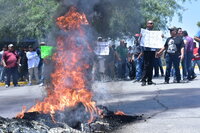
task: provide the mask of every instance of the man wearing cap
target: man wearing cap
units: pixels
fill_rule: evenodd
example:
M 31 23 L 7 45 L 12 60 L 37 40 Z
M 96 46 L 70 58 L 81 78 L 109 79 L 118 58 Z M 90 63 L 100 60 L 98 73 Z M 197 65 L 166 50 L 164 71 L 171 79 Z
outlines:
M 17 53 L 14 49 L 14 45 L 13 44 L 9 44 L 8 47 L 8 51 L 5 51 L 3 54 L 2 62 L 5 69 L 6 76 L 7 78 L 6 83 L 6 87 L 9 87 L 10 85 L 10 80 L 12 74 L 13 82 L 13 83 L 15 87 L 18 86 L 18 65 L 20 65 L 20 58 Z
M 136 80 L 132 82 L 140 82 L 142 75 L 142 70 L 143 60 L 142 53 L 142 49 L 139 43 L 140 34 L 135 34 L 135 39 L 133 47 L 133 59 L 135 63 L 136 67 Z
M 167 39 L 163 48 L 159 51 L 156 54 L 157 57 L 161 56 L 161 55 L 165 49 L 166 51 L 166 55 L 165 57 L 166 61 L 166 65 L 165 82 L 163 82 L 167 84 L 169 83 L 169 79 L 172 65 L 173 64 L 175 71 L 175 72 L 177 83 L 181 83 L 180 82 L 181 79 L 179 66 L 180 60 L 183 60 L 184 54 L 184 43 L 183 39 L 177 36 L 178 31 L 176 27 L 171 27 L 173 28 L 169 28 L 171 36 L 172 37 L 167 38 Z

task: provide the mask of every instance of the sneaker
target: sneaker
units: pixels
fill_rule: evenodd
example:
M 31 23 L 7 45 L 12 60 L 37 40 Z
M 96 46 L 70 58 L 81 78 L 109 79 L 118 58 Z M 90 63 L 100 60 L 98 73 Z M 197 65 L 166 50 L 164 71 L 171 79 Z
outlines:
M 148 85 L 155 85 L 157 84 L 151 81 L 148 81 Z
M 8 86 L 10 85 L 5 85 L 6 88 L 10 87 Z
M 146 84 L 145 80 L 144 82 L 143 80 L 141 86 L 145 86 Z

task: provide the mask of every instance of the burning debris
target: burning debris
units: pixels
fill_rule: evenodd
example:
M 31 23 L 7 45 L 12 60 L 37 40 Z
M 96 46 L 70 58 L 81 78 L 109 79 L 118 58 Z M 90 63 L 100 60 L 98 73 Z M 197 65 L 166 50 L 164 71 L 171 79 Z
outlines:
M 102 106 L 97 106 L 102 110 L 101 115 L 104 117 L 96 117 L 96 118 L 93 122 L 89 123 L 87 121 L 89 114 L 90 113 L 85 112 L 84 107 L 81 103 L 77 107 L 70 110 L 60 111 L 56 112 L 54 116 L 58 121 L 56 122 L 52 121 L 51 115 L 49 114 L 42 114 L 38 112 L 31 112 L 25 113 L 23 119 L 10 119 L 0 118 L 0 132 L 7 133 L 20 133 L 18 132 L 27 133 L 53 133 L 57 132 L 59 133 L 64 132 L 71 133 L 92 132 L 97 133 L 102 132 L 111 132 L 116 130 L 125 124 L 135 122 L 142 119 L 142 116 L 133 116 L 125 115 L 119 114 L 121 115 L 116 115 L 116 113 L 109 111 L 106 107 Z M 78 118 L 72 120 L 71 117 L 76 117 L 76 113 L 80 111 L 83 111 L 83 115 L 77 119 Z

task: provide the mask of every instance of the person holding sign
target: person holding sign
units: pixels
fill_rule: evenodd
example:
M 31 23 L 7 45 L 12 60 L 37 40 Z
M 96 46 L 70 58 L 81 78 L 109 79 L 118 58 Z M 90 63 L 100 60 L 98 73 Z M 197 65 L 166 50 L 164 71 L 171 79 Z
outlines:
M 151 85 L 156 83 L 152 82 L 153 68 L 153 64 L 155 57 L 156 48 L 146 47 L 144 46 L 146 46 L 145 43 L 149 43 L 146 41 L 145 40 L 143 47 L 143 59 L 144 63 L 142 77 L 142 84 L 140 85 L 145 86 L 147 81 L 148 85 Z M 150 21 L 147 21 L 146 25 L 146 29 L 150 31 L 153 30 L 154 26 L 154 25 L 153 21 L 149 20 Z M 144 38 L 144 36 L 141 32 L 141 37 L 142 35 L 141 40 L 145 39 Z
M 41 59 L 43 60 L 42 64 L 41 73 L 41 81 L 40 86 L 43 86 L 45 82 L 49 81 L 50 79 L 49 80 L 50 76 L 49 73 L 46 71 L 51 71 L 52 67 L 51 69 L 52 64 L 51 66 L 51 60 L 50 62 L 51 58 L 51 55 L 52 57 L 54 47 L 53 46 L 41 45 L 40 47 Z

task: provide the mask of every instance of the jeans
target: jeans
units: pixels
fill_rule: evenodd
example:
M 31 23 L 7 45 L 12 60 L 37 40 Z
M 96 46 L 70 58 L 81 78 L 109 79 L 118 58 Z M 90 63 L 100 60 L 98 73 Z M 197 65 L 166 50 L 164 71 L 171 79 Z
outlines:
M 19 85 L 18 84 L 18 68 L 16 67 L 12 67 L 14 68 L 6 68 L 5 72 L 6 74 L 7 80 L 6 81 L 6 85 L 10 86 L 10 81 L 12 75 L 14 87 L 15 86 Z
M 159 69 L 160 67 L 161 75 L 164 75 L 164 71 L 162 65 L 161 58 L 155 58 L 154 63 L 154 68 L 155 72 L 154 76 L 157 77 L 159 76 Z
M 136 68 L 136 80 L 140 81 L 139 80 L 141 79 L 142 75 L 142 70 L 143 62 L 143 58 L 139 58 L 139 60 L 136 56 L 135 58 Z
M 181 80 L 180 72 L 179 65 L 180 61 L 179 56 L 178 54 L 171 55 L 173 54 L 166 54 L 166 58 L 165 56 L 166 62 L 166 68 L 165 81 L 169 81 L 170 77 L 169 79 L 171 70 L 172 67 L 172 63 L 175 70 L 176 80 L 179 81 Z
M 193 60 L 191 64 L 192 64 L 192 75 L 193 77 L 196 76 L 195 72 L 194 71 L 196 63 L 197 64 L 200 72 L 200 60 Z
M 4 71 L 4 67 L 2 66 L 0 66 L 0 82 L 4 81 L 4 74 L 3 76 Z
M 186 79 L 187 79 L 187 65 L 186 64 L 187 60 L 187 56 L 188 55 L 184 54 L 184 57 L 181 63 L 182 68 L 182 72 L 183 80 Z
M 192 77 L 192 70 L 193 72 L 192 68 L 192 66 L 191 62 L 192 64 L 193 52 L 187 52 L 186 55 L 186 65 L 187 75 L 187 79 L 191 79 Z

